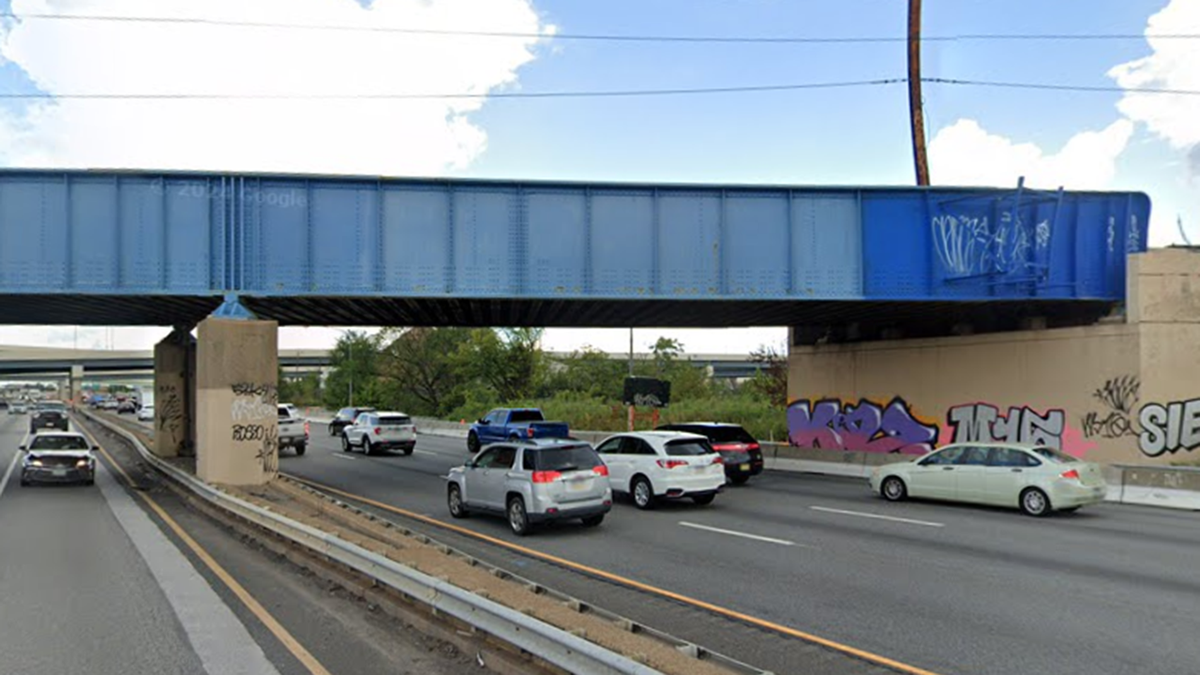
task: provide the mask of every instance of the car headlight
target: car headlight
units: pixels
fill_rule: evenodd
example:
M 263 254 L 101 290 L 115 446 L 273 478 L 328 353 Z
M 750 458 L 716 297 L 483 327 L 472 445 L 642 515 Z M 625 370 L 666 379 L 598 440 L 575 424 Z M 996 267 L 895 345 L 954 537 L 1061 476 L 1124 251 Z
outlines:
M 41 467 L 43 466 L 43 462 L 39 459 L 32 459 L 34 460 L 30 460 L 29 464 L 32 466 L 37 467 Z
M 76 468 L 87 468 L 90 464 L 89 460 L 85 459 L 79 459 L 76 464 Z

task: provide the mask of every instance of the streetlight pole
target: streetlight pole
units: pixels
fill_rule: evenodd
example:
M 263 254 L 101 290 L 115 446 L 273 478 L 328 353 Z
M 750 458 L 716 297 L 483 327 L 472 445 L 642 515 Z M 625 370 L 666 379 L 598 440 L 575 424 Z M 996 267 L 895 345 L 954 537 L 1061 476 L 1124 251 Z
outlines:
M 348 405 L 352 408 L 354 403 L 353 399 L 354 391 L 354 373 L 353 350 L 353 340 L 347 342 L 348 356 L 348 368 L 349 380 Z
M 910 110 L 910 120 L 915 173 L 917 186 L 929 186 L 930 180 L 926 152 L 926 146 L 922 105 L 920 55 L 921 51 L 920 33 L 921 17 L 921 0 L 908 0 L 908 37 L 907 44 L 908 66 L 908 86 Z

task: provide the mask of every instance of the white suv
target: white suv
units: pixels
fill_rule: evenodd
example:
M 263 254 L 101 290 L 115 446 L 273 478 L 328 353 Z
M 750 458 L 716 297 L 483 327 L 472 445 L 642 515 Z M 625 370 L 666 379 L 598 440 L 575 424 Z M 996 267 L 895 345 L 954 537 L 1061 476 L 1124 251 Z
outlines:
M 709 505 L 725 485 L 725 471 L 721 455 L 712 449 L 707 438 L 696 434 L 666 431 L 654 431 L 621 434 L 608 438 L 598 446 L 597 450 L 609 468 L 611 485 L 615 491 L 628 492 L 638 509 L 650 509 L 658 499 L 690 498 L 698 505 Z
M 406 455 L 412 454 L 416 444 L 416 428 L 409 416 L 401 412 L 372 412 L 361 413 L 350 426 L 344 428 L 342 432 L 342 449 L 348 453 L 354 447 L 360 447 L 366 455 L 374 454 L 375 450 L 399 449 Z

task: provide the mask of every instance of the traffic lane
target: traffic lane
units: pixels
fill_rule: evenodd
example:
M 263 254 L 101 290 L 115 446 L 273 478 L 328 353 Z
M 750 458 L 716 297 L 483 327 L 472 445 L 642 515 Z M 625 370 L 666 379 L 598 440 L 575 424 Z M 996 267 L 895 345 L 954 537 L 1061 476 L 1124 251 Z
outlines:
M 543 536 L 519 541 L 525 545 L 889 655 L 930 666 L 930 655 L 945 672 L 1004 672 L 1016 661 L 1042 672 L 1094 672 L 1098 666 L 1121 668 L 1131 653 L 1162 665 L 1158 639 L 1143 640 L 1127 631 L 1128 620 L 1155 627 L 1155 636 L 1183 638 L 1179 618 L 1194 612 L 1195 577 L 1183 566 L 1167 569 L 1180 550 L 1149 550 L 1151 574 L 1144 574 L 1121 554 L 1110 564 L 1105 553 L 1123 542 L 1110 537 L 1060 544 L 1073 517 L 1035 521 L 1012 511 L 927 503 L 889 504 L 873 496 L 862 482 L 766 473 L 746 488 L 730 489 L 709 509 L 669 504 L 651 513 L 620 506 L 597 532 L 562 526 Z M 344 460 L 329 468 L 324 481 L 354 492 L 445 519 L 444 482 L 426 480 L 463 458 L 458 440 L 423 436 L 417 447 L 428 451 L 420 476 L 405 476 L 408 458 L 361 458 L 361 467 Z M 685 532 L 682 521 L 795 542 L 782 551 L 766 542 L 733 540 L 704 530 Z M 866 513 L 895 514 L 942 525 L 932 527 L 811 510 L 819 504 Z M 467 527 L 514 542 L 501 520 L 478 518 Z M 1162 672 L 1187 663 L 1196 653 L 1185 649 Z M 803 592 L 803 607 L 778 591 L 791 587 Z M 730 584 L 737 579 L 771 579 L 763 584 Z M 686 561 L 690 573 L 680 576 L 678 563 L 663 562 Z M 1120 507 L 1097 507 L 1121 519 Z M 1073 575 L 1070 583 L 1061 583 L 1060 574 Z M 1179 543 L 1168 540 L 1161 545 L 1173 549 Z M 322 482 L 319 471 L 308 476 Z
M 201 675 L 205 672 L 164 594 L 108 507 L 97 486 L 41 486 L 20 488 L 15 473 L 0 499 L 0 623 L 0 657 L 6 672 L 54 675 L 62 673 L 141 674 L 173 673 Z M 28 430 L 25 416 L 0 422 L 0 454 L 8 465 Z
M 189 508 L 175 492 L 164 487 L 161 478 L 150 469 L 137 479 L 149 495 L 234 579 L 325 668 L 331 672 L 369 675 L 412 671 L 434 675 L 461 675 L 482 672 L 472 655 L 461 654 L 451 646 L 429 638 L 378 612 L 370 611 L 362 600 L 320 579 L 290 562 L 231 532 L 208 517 Z M 212 571 L 181 544 L 193 564 L 249 630 L 283 675 L 310 673 L 248 607 Z M 123 442 L 105 442 L 105 449 L 125 467 L 139 466 L 140 458 Z

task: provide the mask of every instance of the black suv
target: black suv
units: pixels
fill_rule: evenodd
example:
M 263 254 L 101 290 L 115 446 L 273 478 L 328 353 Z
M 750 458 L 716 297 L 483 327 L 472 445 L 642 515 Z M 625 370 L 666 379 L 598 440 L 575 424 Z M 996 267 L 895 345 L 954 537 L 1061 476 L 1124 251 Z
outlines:
M 688 432 L 701 435 L 708 438 L 713 449 L 722 455 L 727 478 L 734 484 L 739 485 L 746 483 L 751 476 L 760 474 L 763 470 L 763 458 L 760 443 L 740 425 L 711 422 L 690 422 L 658 426 L 656 430 Z
M 30 418 L 30 433 L 36 433 L 41 430 L 52 429 L 67 431 L 69 427 L 67 406 L 63 403 L 56 401 L 43 401 L 36 404 Z
M 377 411 L 372 407 L 348 407 L 340 410 L 335 417 L 329 424 L 329 432 L 330 436 L 339 436 L 345 428 L 353 424 L 360 414 L 369 412 L 372 413 Z

